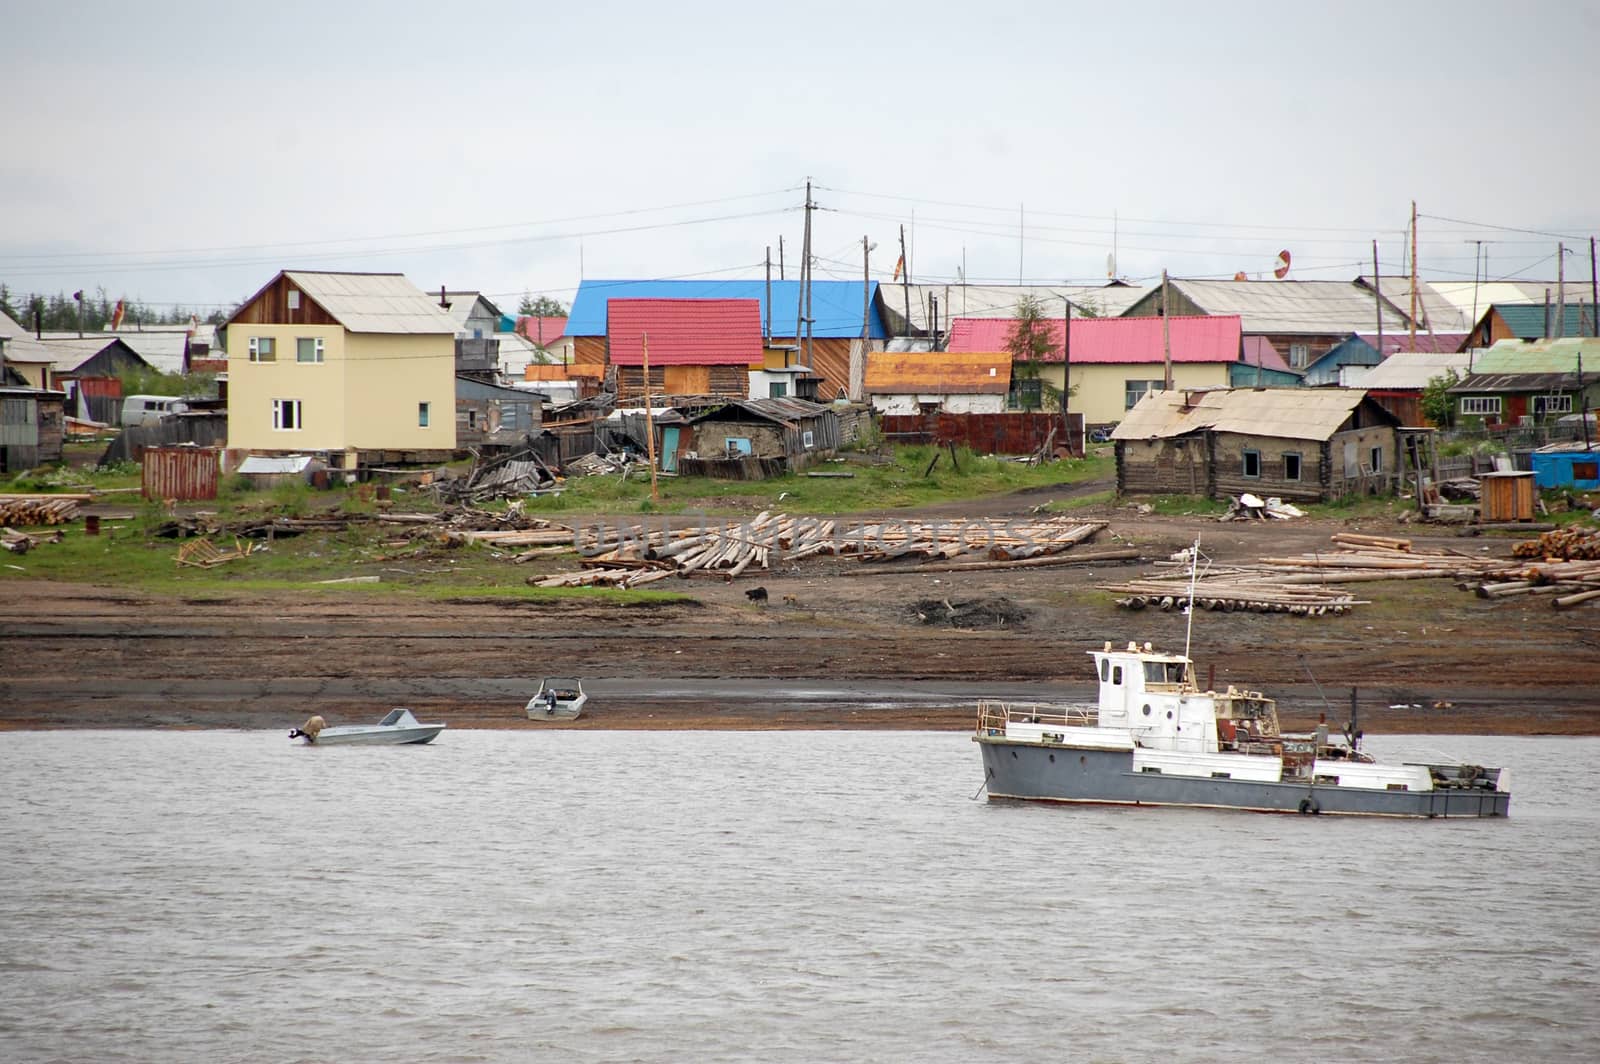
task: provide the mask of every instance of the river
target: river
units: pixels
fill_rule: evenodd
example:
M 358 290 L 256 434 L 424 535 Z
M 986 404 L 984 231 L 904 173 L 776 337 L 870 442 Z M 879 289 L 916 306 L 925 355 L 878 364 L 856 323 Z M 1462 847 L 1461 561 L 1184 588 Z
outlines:
M 447 731 L 432 747 L 317 749 L 290 745 L 279 731 L 0 733 L 0 1058 L 9 1061 L 1222 1061 L 1226 1060 L 1591 1061 L 1600 1042 L 1599 738 L 1369 737 L 1377 754 L 1507 765 L 1515 793 L 1508 821 L 1410 822 L 1192 811 L 1041 807 L 971 800 L 984 775 L 969 737 L 952 733 Z

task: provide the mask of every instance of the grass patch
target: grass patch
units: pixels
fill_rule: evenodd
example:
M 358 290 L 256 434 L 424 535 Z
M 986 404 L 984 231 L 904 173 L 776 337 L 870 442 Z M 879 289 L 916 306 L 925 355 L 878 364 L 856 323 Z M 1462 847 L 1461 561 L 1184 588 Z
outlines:
M 664 477 L 659 479 L 660 503 L 651 501 L 648 473 L 570 478 L 561 494 L 530 499 L 525 507 L 532 512 L 680 512 L 693 509 L 711 511 L 777 509 L 790 513 L 834 513 L 910 507 L 1102 479 L 1111 475 L 1115 464 L 1107 455 L 1030 465 L 957 448 L 953 465 L 948 451 L 925 446 L 897 447 L 892 461 L 881 465 L 848 461 L 823 462 L 811 470 L 817 472 L 849 472 L 850 478 L 813 478 L 801 473 L 763 481 L 727 481 L 698 477 Z
M 1177 495 L 1138 496 L 1131 501 L 1150 505 L 1154 513 L 1166 516 L 1215 516 L 1227 512 L 1230 503 L 1201 496 Z
M 1063 500 L 1052 500 L 1048 505 L 1047 509 L 1051 512 L 1065 512 L 1081 509 L 1115 504 L 1117 500 L 1117 495 L 1114 489 L 1086 494 Z

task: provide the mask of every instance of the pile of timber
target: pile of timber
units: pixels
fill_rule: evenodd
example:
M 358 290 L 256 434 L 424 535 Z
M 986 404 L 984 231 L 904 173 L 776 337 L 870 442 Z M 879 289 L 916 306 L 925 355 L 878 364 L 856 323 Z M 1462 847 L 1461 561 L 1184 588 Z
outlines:
M 608 529 L 603 538 L 591 531 L 577 540 L 583 571 L 529 579 L 536 586 L 562 587 L 602 585 L 633 587 L 667 576 L 715 575 L 730 580 L 750 569 L 767 570 L 777 558 L 790 563 L 818 554 L 853 557 L 864 563 L 921 558 L 924 564 L 894 571 L 918 571 L 1060 564 L 1059 555 L 1098 533 L 1106 522 L 1081 523 L 1059 518 L 1033 521 L 1023 525 L 991 526 L 895 522 L 848 524 L 826 519 L 800 518 L 764 511 L 751 521 L 675 530 Z M 1096 554 L 1092 560 L 1133 557 L 1137 553 L 1131 550 Z M 986 560 L 950 564 L 950 558 L 976 554 Z M 518 563 L 540 555 L 541 550 L 532 550 L 516 557 Z M 476 541 L 509 545 L 505 539 L 484 539 L 480 532 Z M 566 532 L 566 542 L 573 543 L 573 532 Z
M 64 536 L 60 529 L 46 533 L 26 533 L 7 527 L 0 527 L 0 548 L 13 553 L 22 554 L 42 543 L 60 542 Z
M 1194 581 L 1193 602 L 1201 608 L 1226 611 L 1280 612 L 1304 616 L 1339 615 L 1366 603 L 1334 585 L 1369 581 L 1428 578 L 1481 578 L 1502 562 L 1469 556 L 1456 551 L 1417 552 L 1410 540 L 1339 532 L 1330 538 L 1338 549 L 1293 557 L 1267 557 L 1252 565 L 1204 570 Z M 1187 561 L 1168 562 L 1166 572 L 1118 585 L 1101 585 L 1102 589 L 1122 596 L 1116 603 L 1132 610 L 1152 606 L 1166 609 L 1181 608 L 1190 602 L 1190 567 Z
M 1573 560 L 1600 560 L 1600 529 L 1585 529 L 1568 527 L 1543 533 L 1535 540 L 1520 542 L 1513 547 L 1513 556 L 1519 558 Z
M 90 501 L 92 496 L 85 494 L 0 494 L 0 525 L 25 526 L 54 525 L 76 520 L 79 516 L 79 504 Z

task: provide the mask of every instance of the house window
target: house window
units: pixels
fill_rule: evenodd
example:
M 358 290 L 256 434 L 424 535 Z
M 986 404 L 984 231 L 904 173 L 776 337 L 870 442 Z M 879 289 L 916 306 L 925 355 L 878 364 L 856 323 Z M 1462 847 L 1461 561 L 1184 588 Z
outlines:
M 273 337 L 250 337 L 249 342 L 249 362 L 275 362 L 275 346 Z
M 769 398 L 780 398 L 787 396 L 787 383 L 780 381 L 773 381 L 768 383 Z
M 320 337 L 312 338 L 301 337 L 297 339 L 297 363 L 322 363 L 324 359 L 324 339 Z
M 418 423 L 419 427 L 428 427 L 430 422 L 430 410 L 431 404 L 427 402 L 419 402 L 418 407 Z
M 1165 380 L 1125 380 L 1125 409 L 1131 409 L 1147 394 L 1151 392 L 1158 392 L 1164 389 Z
M 1572 412 L 1572 395 L 1542 395 L 1533 397 L 1533 413 L 1537 416 Z
M 1382 446 L 1373 446 L 1369 452 L 1369 470 L 1375 473 L 1384 471 L 1384 455 Z
M 1008 396 L 1008 406 L 1014 409 L 1025 410 L 1036 410 L 1042 408 L 1042 382 L 1036 378 L 1013 379 Z
M 1290 362 L 1291 368 L 1305 368 L 1309 362 L 1309 352 L 1310 348 L 1308 343 L 1292 343 L 1289 346 Z
M 1301 453 L 1296 452 L 1284 452 L 1283 457 L 1283 475 L 1285 480 L 1296 482 L 1301 481 L 1302 459 Z
M 273 402 L 273 429 L 284 431 L 296 431 L 303 428 L 302 409 L 302 400 L 276 399 Z
M 1589 481 L 1600 480 L 1600 462 L 1575 460 L 1572 464 L 1573 481 Z
M 1261 474 L 1261 454 L 1259 450 L 1247 449 L 1242 452 L 1242 475 L 1247 478 L 1259 478 Z
M 751 438 L 729 437 L 724 440 L 726 454 L 732 455 L 749 455 L 753 453 Z
M 1460 402 L 1461 413 L 1466 416 L 1498 417 L 1501 411 L 1501 401 L 1499 396 L 1493 397 L 1463 397 Z
M 290 310 L 295 310 L 300 308 L 300 292 L 291 288 L 287 293 L 287 308 Z
M 475 430 L 477 426 L 477 411 L 474 409 L 467 409 L 467 425 L 470 430 Z
M 809 449 L 814 448 L 814 432 L 811 430 L 805 430 L 802 434 L 802 444 L 804 448 Z

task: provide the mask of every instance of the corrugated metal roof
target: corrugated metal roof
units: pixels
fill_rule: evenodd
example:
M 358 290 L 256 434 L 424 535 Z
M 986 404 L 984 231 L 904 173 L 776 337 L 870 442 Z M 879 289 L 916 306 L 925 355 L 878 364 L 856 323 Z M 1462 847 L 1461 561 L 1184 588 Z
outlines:
M 1147 393 L 1127 414 L 1112 434 L 1112 439 L 1135 440 L 1170 438 L 1206 430 L 1295 439 L 1318 440 L 1327 439 L 1345 423 L 1367 393 L 1362 389 L 1324 388 L 1266 388 L 1258 389 L 1216 389 L 1200 393 L 1178 390 Z
M 458 332 L 464 331 L 468 321 L 476 309 L 481 311 L 483 316 L 497 320 L 502 316 L 498 307 L 480 292 L 474 291 L 455 291 L 445 290 L 444 298 L 449 307 L 440 307 L 455 321 Z M 438 306 L 438 297 L 432 297 L 432 301 Z
M 798 420 L 817 417 L 829 411 L 828 407 L 791 397 L 738 400 L 722 404 L 686 419 L 690 424 L 714 418 L 730 408 L 742 409 L 762 417 L 785 423 L 792 423 Z
M 1273 344 L 1264 336 L 1247 336 L 1242 338 L 1243 360 L 1247 365 L 1283 372 L 1294 372 Z
M 1351 332 L 1376 329 L 1377 312 L 1373 292 L 1350 281 L 1237 281 L 1170 279 L 1168 284 L 1208 314 L 1239 315 L 1245 332 L 1321 334 Z M 1385 304 L 1383 308 L 1385 331 L 1408 327 L 1408 319 Z M 1143 312 L 1153 314 L 1158 306 L 1159 288 L 1154 288 L 1141 305 Z
M 46 349 L 58 372 L 71 372 L 109 348 L 119 346 L 123 347 L 136 358 L 143 358 L 118 337 L 101 334 L 90 334 L 81 338 L 73 334 L 66 335 L 46 333 L 41 345 Z
M 876 352 L 869 354 L 865 370 L 864 389 L 869 394 L 929 394 L 933 395 L 1006 394 L 1010 387 L 1012 357 L 1007 351 L 983 352 Z
M 1581 355 L 1586 367 L 1586 374 L 1600 372 L 1600 339 L 1568 337 L 1560 339 L 1526 341 L 1516 340 L 1503 340 L 1476 354 L 1473 363 L 1474 373 L 1574 373 Z
M 1516 337 L 1526 340 L 1545 338 L 1547 333 L 1546 307 L 1541 302 L 1537 304 L 1497 305 L 1493 308 Z M 1548 333 L 1553 338 L 1557 330 L 1558 314 L 1563 324 L 1562 338 L 1577 338 L 1591 335 L 1595 327 L 1595 308 L 1591 305 L 1567 302 L 1563 316 L 1559 307 L 1552 303 L 1548 319 Z
M 455 334 L 456 321 L 437 302 L 400 274 L 344 273 L 286 270 L 283 274 L 348 330 L 359 333 L 420 334 Z
M 1443 297 L 1430 283 L 1419 279 L 1416 289 L 1417 301 L 1417 325 L 1419 332 L 1430 329 L 1434 332 L 1468 332 L 1471 327 L 1470 314 Z M 1411 306 L 1411 282 L 1409 276 L 1382 276 L 1381 295 L 1409 321 Z M 1357 284 L 1370 290 L 1372 286 L 1371 275 L 1364 275 L 1358 278 Z M 1367 328 L 1376 331 L 1376 311 L 1370 313 Z M 1368 296 L 1368 307 L 1372 308 L 1372 299 Z
M 610 361 L 616 365 L 641 365 L 643 361 L 643 338 L 647 335 L 651 365 L 760 365 L 763 360 L 763 341 L 759 302 L 749 299 L 610 299 L 608 304 L 609 322 L 607 332 Z
M 568 321 L 567 317 L 533 316 L 524 315 L 517 318 L 515 332 L 524 336 L 533 343 L 548 345 L 559 339 L 564 335 Z
M 24 337 L 30 335 L 29 331 L 6 314 L 0 312 L 0 338 L 12 339 Z
M 1408 332 L 1394 334 L 1384 333 L 1382 347 L 1379 349 L 1377 333 L 1357 333 L 1359 338 L 1386 356 L 1407 352 L 1440 353 L 1453 353 L 1459 350 L 1470 334 L 1465 332 L 1453 333 L 1417 333 L 1414 348 Z
M 1381 363 L 1369 370 L 1360 383 L 1367 391 L 1390 390 L 1419 390 L 1427 386 L 1430 381 L 1446 374 L 1453 369 L 1459 374 L 1465 374 L 1472 356 L 1466 352 L 1444 351 L 1420 351 L 1393 353 Z
M 760 320 L 766 325 L 766 283 L 764 279 L 750 280 L 584 280 L 575 298 L 565 331 L 570 336 L 606 336 L 608 299 L 755 299 L 761 303 Z M 812 287 L 813 336 L 817 338 L 859 338 L 862 330 L 863 294 L 861 281 L 818 281 Z M 800 290 L 799 281 L 772 281 L 772 337 L 789 339 L 795 336 L 796 311 Z M 884 339 L 888 334 L 878 310 L 878 281 L 869 283 L 869 338 Z
M 236 472 L 247 475 L 291 474 L 305 472 L 312 464 L 315 458 L 309 455 L 273 456 L 260 456 L 252 455 L 245 458 L 238 467 Z
M 1072 319 L 1071 329 L 1071 358 L 1075 364 L 1147 364 L 1164 362 L 1164 344 L 1161 318 Z M 1236 316 L 1173 316 L 1168 321 L 1173 362 L 1189 363 L 1232 363 L 1241 360 L 1241 320 Z M 957 318 L 951 324 L 949 351 L 1003 351 L 1015 328 L 1015 320 L 990 318 Z M 1061 342 L 1064 319 L 1050 319 L 1040 323 L 1047 328 L 1052 349 L 1041 361 L 1052 363 L 1062 362 Z
M 959 317 L 1014 318 L 1021 298 L 1031 296 L 1039 300 L 1047 313 L 1063 312 L 1064 300 L 1071 300 L 1078 318 L 1087 307 L 1098 317 L 1117 317 L 1150 290 L 1144 287 L 1128 285 L 979 285 L 902 284 L 884 281 L 882 292 L 885 310 L 897 320 L 904 318 L 907 296 L 910 303 L 911 328 L 920 331 L 929 329 L 930 297 L 938 299 L 941 324 Z
M 1456 307 L 1470 325 L 1475 324 L 1474 317 L 1480 319 L 1492 304 L 1542 303 L 1547 288 L 1554 300 L 1558 286 L 1557 281 L 1523 280 L 1519 281 L 1433 281 L 1425 283 L 1437 296 Z

